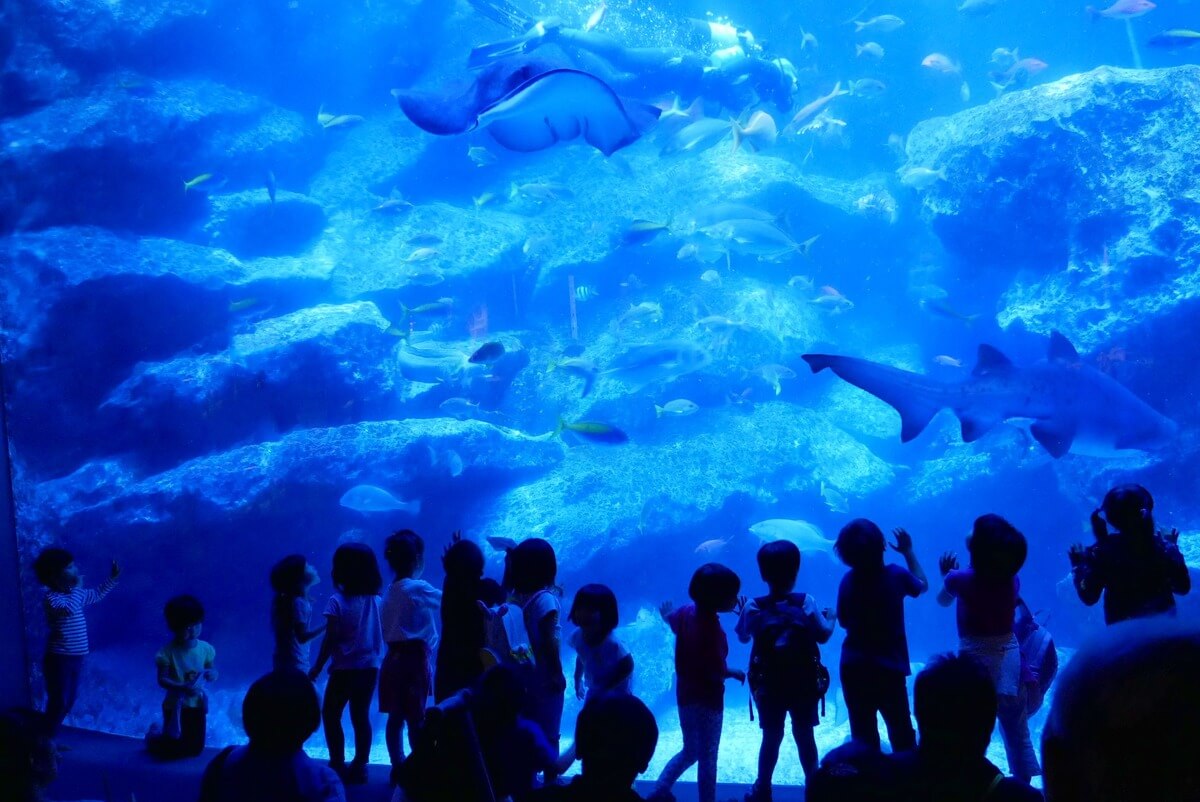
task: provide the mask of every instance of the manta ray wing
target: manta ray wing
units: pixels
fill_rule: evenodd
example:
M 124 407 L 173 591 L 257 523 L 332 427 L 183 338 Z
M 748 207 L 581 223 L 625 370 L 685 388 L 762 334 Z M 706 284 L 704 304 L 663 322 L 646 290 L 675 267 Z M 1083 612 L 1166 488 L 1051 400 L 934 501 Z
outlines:
M 475 127 L 486 128 L 497 142 L 508 149 L 525 152 L 540 150 L 561 142 L 581 137 L 607 156 L 637 140 L 657 118 L 658 110 L 652 107 L 623 102 L 607 84 L 586 72 L 568 69 L 554 69 L 531 78 L 479 113 Z

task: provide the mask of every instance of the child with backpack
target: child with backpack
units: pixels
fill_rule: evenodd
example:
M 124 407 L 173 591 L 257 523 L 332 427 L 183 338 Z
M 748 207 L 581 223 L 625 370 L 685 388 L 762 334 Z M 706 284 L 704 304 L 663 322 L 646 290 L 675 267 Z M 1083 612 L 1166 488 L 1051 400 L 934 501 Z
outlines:
M 393 770 L 403 761 L 402 732 L 407 724 L 411 747 L 423 722 L 426 703 L 432 689 L 432 656 L 438 644 L 438 621 L 442 592 L 419 578 L 424 568 L 424 540 L 412 530 L 400 530 L 385 540 L 384 558 L 396 577 L 387 589 L 379 612 L 383 638 L 387 648 L 380 671 L 379 684 L 379 710 L 387 715 L 385 739 Z
M 719 614 L 733 611 L 739 602 L 740 578 L 724 564 L 708 563 L 696 570 L 689 585 L 689 595 L 694 603 L 675 609 L 670 601 L 661 604 L 660 613 L 675 635 L 676 692 L 684 747 L 663 769 L 648 800 L 652 802 L 667 802 L 674 799 L 670 790 L 676 780 L 692 765 L 698 763 L 698 793 L 700 802 L 714 802 L 716 795 L 716 771 L 723 720 L 725 679 L 734 679 L 745 683 L 745 673 L 727 666 L 728 642 L 719 620 Z
M 739 603 L 740 617 L 735 632 L 742 643 L 753 641 L 749 676 L 751 694 L 758 711 L 763 737 L 759 755 L 757 779 L 746 802 L 770 802 L 773 774 L 778 760 L 787 715 L 792 716 L 792 728 L 806 780 L 813 777 L 818 767 L 818 754 L 813 728 L 819 723 L 818 704 L 828 687 L 829 674 L 820 662 L 819 645 L 828 641 L 834 630 L 837 615 L 830 609 L 819 609 L 811 595 L 793 592 L 801 562 L 801 552 L 795 544 L 781 540 L 764 544 L 758 551 L 757 558 L 761 576 L 768 586 L 768 595 Z
M 911 674 L 904 618 L 904 598 L 917 598 L 928 590 L 928 582 L 913 549 L 911 536 L 903 529 L 896 529 L 892 549 L 904 557 L 908 567 L 884 563 L 884 556 L 889 545 L 879 527 L 868 519 L 855 519 L 841 529 L 833 550 L 849 568 L 838 589 L 837 616 L 846 632 L 840 664 L 841 684 L 849 716 L 851 738 L 878 751 L 880 744 L 877 715 L 882 714 L 893 753 L 906 751 L 916 747 L 916 735 L 912 726 L 906 679 Z

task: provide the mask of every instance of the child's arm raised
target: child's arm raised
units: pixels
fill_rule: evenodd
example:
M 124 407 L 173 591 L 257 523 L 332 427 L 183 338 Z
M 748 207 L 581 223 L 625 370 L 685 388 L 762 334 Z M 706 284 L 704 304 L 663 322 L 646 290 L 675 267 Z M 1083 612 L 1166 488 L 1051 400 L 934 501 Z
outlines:
M 893 532 L 896 541 L 888 545 L 903 556 L 906 562 L 908 569 L 917 579 L 920 587 L 918 596 L 926 592 L 929 588 L 928 580 L 916 556 L 911 536 L 904 528 L 896 528 Z

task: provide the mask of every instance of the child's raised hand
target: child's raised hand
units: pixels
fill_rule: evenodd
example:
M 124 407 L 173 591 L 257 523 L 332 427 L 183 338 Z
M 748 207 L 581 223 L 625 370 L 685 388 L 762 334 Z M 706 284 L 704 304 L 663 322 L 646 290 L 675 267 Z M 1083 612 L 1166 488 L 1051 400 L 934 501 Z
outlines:
M 939 560 L 939 569 L 942 576 L 946 576 L 950 571 L 959 569 L 959 565 L 956 555 L 952 552 L 945 552 Z
M 121 569 L 117 561 L 113 560 L 111 564 L 110 577 L 112 580 L 116 580 L 121 574 Z
M 738 596 L 738 597 L 733 610 L 739 617 L 743 615 L 749 599 L 744 595 Z
M 911 535 L 903 528 L 898 527 L 892 531 L 896 541 L 888 544 L 892 549 L 900 554 L 905 555 L 911 552 L 913 547 Z
M 673 612 L 674 608 L 673 602 L 668 600 L 663 602 L 660 606 L 659 609 L 660 614 L 665 622 Z

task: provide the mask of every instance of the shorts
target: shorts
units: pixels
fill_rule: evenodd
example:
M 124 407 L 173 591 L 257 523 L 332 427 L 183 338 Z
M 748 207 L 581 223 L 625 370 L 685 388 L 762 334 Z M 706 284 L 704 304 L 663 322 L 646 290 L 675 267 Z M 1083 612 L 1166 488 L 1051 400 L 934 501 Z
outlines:
M 379 678 L 379 710 L 384 713 L 400 715 L 410 721 L 419 721 L 423 716 L 432 683 L 432 673 L 430 669 L 430 649 L 424 640 L 413 639 L 389 644 L 383 660 Z
M 758 714 L 760 727 L 765 730 L 784 728 L 788 714 L 792 717 L 793 727 L 800 726 L 816 727 L 820 721 L 818 709 L 819 698 L 803 699 L 794 694 L 772 694 L 761 691 L 755 696 L 755 704 Z

